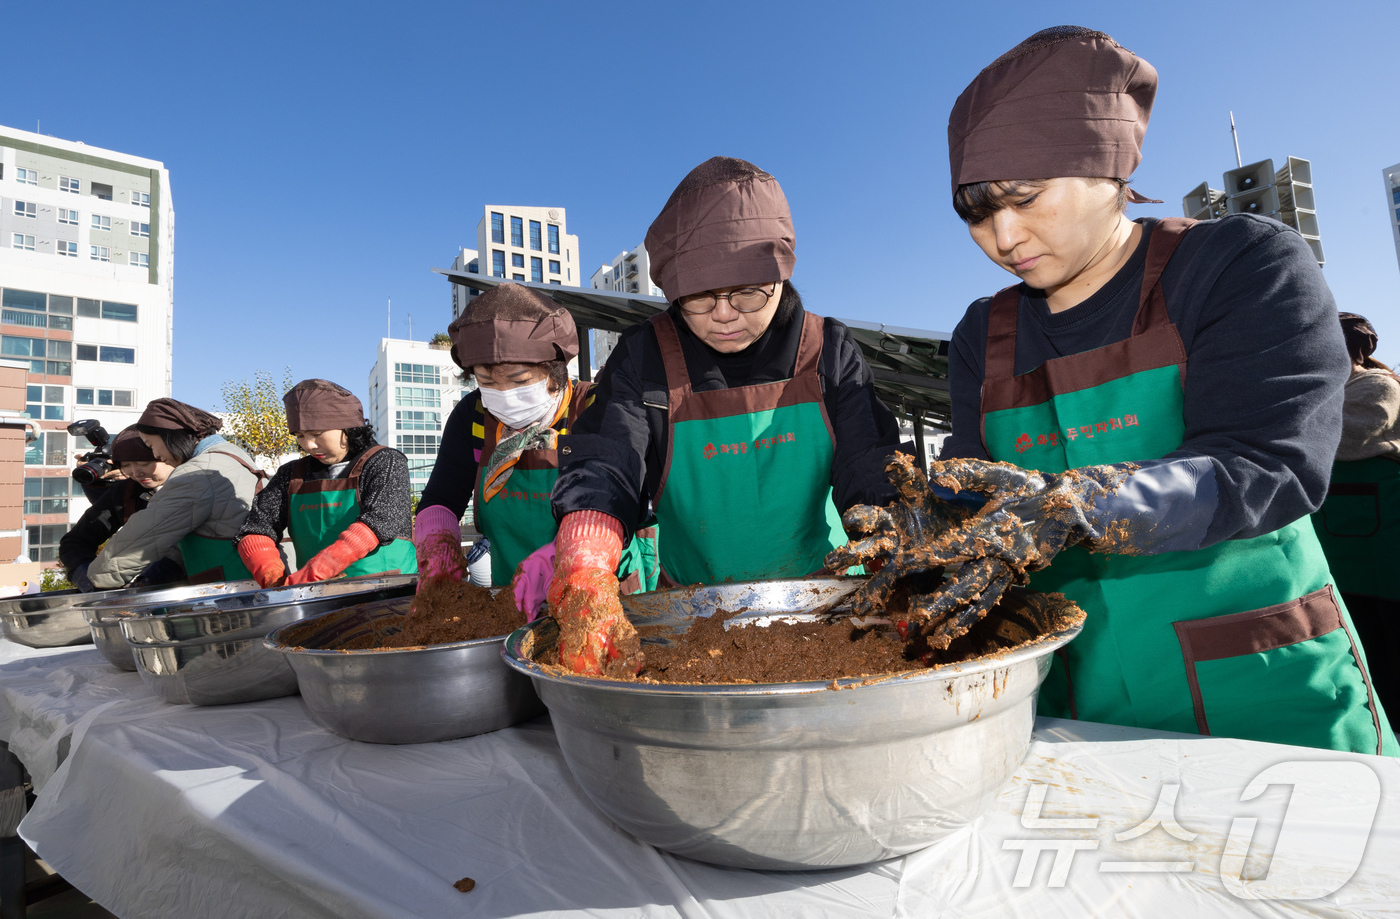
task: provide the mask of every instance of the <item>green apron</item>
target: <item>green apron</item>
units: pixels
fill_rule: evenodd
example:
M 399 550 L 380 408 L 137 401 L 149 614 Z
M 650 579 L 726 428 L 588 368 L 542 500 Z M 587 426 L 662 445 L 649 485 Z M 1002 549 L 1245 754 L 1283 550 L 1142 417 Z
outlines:
M 319 461 L 311 457 L 302 457 L 293 473 L 288 489 L 288 530 L 294 546 L 298 565 L 303 568 L 317 554 L 332 543 L 359 518 L 361 511 L 359 481 L 365 464 L 369 458 L 387 447 L 376 445 L 362 452 L 344 478 L 307 480 L 307 475 Z M 416 554 L 412 540 L 397 538 L 348 566 L 341 575 L 345 577 L 378 574 L 417 574 Z
M 667 535 L 659 547 L 663 582 L 678 585 L 807 576 L 823 569 L 825 554 L 846 541 L 830 486 L 834 439 L 826 414 L 818 368 L 823 339 L 823 319 L 807 312 L 791 380 L 694 393 L 677 332 L 670 316 L 663 313 L 652 318 L 666 370 L 668 391 L 668 455 L 655 502 L 657 520 Z
M 188 582 L 195 584 L 248 579 L 252 577 L 238 554 L 234 541 L 230 539 L 207 537 L 191 532 L 178 542 Z M 204 452 L 217 452 L 231 457 L 256 477 L 255 495 L 261 492 L 266 474 L 236 455 L 225 450 L 218 450 L 216 444 Z
M 551 509 L 551 493 L 558 476 L 558 458 L 556 449 L 529 450 L 522 452 L 504 486 L 490 499 L 484 499 L 483 477 L 504 426 L 477 401 L 483 448 L 479 460 L 474 506 L 475 526 L 489 539 L 493 586 L 509 585 L 517 567 L 527 556 L 555 539 L 558 526 Z M 616 573 L 623 593 L 629 594 L 653 590 L 657 587 L 656 528 L 638 531 L 624 551 Z M 569 409 L 558 432 L 565 435 L 589 400 L 590 383 L 573 382 Z
M 1339 461 L 1334 464 L 1328 496 L 1321 509 L 1313 515 L 1313 523 L 1337 583 L 1343 593 L 1400 601 L 1400 578 L 1397 574 L 1397 564 L 1400 560 L 1400 456 L 1387 455 L 1356 461 Z
M 1309 520 L 1303 519 L 1253 539 L 1228 540 L 1206 549 L 1146 556 L 1111 555 L 1071 546 L 1030 579 L 1034 590 L 1062 592 L 1088 613 L 1083 633 L 1059 653 L 1040 695 L 1040 712 L 1053 716 L 1358 752 L 1397 754 L 1396 742 L 1373 695 L 1363 655 Z M 990 458 L 1053 474 L 1083 466 L 1157 459 L 1175 450 L 1184 440 L 1183 385 L 1188 355 L 1167 313 L 1160 274 L 1192 221 L 1173 218 L 1158 222 L 1150 240 L 1140 303 L 1131 338 L 1088 352 L 1056 358 L 1026 374 L 1014 375 L 1019 287 L 1008 288 L 995 297 L 990 310 L 982 403 L 982 439 Z

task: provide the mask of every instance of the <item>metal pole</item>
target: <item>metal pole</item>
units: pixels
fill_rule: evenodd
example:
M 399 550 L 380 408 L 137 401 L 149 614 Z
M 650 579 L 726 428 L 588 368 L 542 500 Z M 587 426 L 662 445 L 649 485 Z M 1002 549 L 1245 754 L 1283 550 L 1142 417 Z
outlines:
M 586 382 L 591 381 L 591 330 L 585 326 L 581 326 L 578 330 L 579 351 L 578 355 L 579 365 L 579 379 Z
M 1242 167 L 1242 163 L 1235 121 L 1233 117 L 1233 111 L 1230 111 L 1230 120 L 1232 137 L 1234 144 L 1237 161 L 1237 167 Z
M 924 427 L 922 416 L 916 414 L 913 421 L 915 440 L 916 458 L 920 468 L 926 472 L 928 469 L 928 462 L 924 438 Z

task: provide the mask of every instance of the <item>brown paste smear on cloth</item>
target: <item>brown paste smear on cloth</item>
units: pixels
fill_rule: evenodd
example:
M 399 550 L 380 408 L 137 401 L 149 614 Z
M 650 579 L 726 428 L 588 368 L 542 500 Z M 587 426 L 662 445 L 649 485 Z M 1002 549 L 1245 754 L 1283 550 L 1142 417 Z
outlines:
M 469 877 L 465 877 L 453 883 L 453 887 L 460 892 L 465 893 L 472 891 L 475 886 L 475 881 Z
M 1083 621 L 1084 613 L 1061 595 L 1014 589 L 967 633 L 942 650 L 931 648 L 922 636 L 905 642 L 890 626 L 858 628 L 850 620 L 786 623 L 723 627 L 725 621 L 748 612 L 719 610 L 713 615 L 696 619 L 682 635 L 673 637 L 670 644 L 645 643 L 645 666 L 636 677 L 613 673 L 604 674 L 607 678 L 656 683 L 722 684 L 821 681 L 918 671 L 934 666 L 967 661 L 1016 650 Z M 531 658 L 553 672 L 565 673 L 552 663 L 558 659 L 556 645 L 543 634 L 529 651 Z M 656 629 L 643 629 L 643 637 L 653 637 Z M 901 614 L 890 610 L 892 619 Z
M 385 648 L 406 648 L 502 636 L 525 624 L 525 616 L 516 608 L 512 590 L 502 589 L 494 598 L 489 589 L 463 582 L 456 582 L 446 579 L 433 579 L 421 584 L 415 599 L 415 612 L 408 614 L 408 600 L 402 600 L 404 615 L 375 620 L 375 632 L 329 646 L 330 650 L 352 651 Z

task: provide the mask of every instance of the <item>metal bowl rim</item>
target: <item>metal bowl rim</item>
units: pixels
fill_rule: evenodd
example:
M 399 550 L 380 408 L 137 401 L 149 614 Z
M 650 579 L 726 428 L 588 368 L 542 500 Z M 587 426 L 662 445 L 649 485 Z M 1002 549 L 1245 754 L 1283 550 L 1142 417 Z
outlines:
M 518 649 L 530 629 L 538 628 L 542 619 L 511 632 L 502 647 L 501 653 L 506 665 L 532 678 L 571 687 L 644 695 L 702 696 L 801 695 L 832 689 L 848 690 L 893 685 L 907 685 L 912 682 L 941 682 L 1014 666 L 1049 654 L 1070 641 L 1082 631 L 1082 624 L 1058 630 L 1031 644 L 1008 654 L 919 670 L 819 681 L 760 683 L 681 684 L 641 683 L 578 675 L 565 676 L 545 671 L 540 665 L 521 656 Z
M 468 649 L 495 643 L 503 644 L 512 633 L 472 640 L 399 648 L 341 650 L 322 648 L 311 648 L 287 644 L 278 636 L 281 632 L 305 626 L 319 616 L 280 626 L 263 638 L 265 647 L 288 655 L 331 656 L 342 659 L 350 659 L 357 656 L 375 656 Z M 322 614 L 328 616 L 345 611 L 337 610 Z
M 188 600 L 174 600 L 150 604 L 151 607 L 182 605 L 196 605 L 204 608 L 162 614 L 142 613 L 121 617 L 123 621 L 142 619 L 172 621 L 224 613 L 243 612 L 250 610 L 267 610 L 323 600 L 349 598 L 364 594 L 406 586 L 407 582 L 416 580 L 416 576 L 400 576 L 381 578 L 386 582 L 401 581 L 406 583 L 386 583 L 375 586 L 357 585 L 364 589 L 328 595 L 315 595 L 275 602 L 271 601 L 230 609 L 221 608 L 217 602 L 243 598 L 283 590 L 295 590 L 295 587 L 263 588 L 220 594 L 212 594 L 193 597 Z M 329 585 L 343 583 L 339 581 L 317 582 Z M 315 588 L 319 584 L 297 585 Z

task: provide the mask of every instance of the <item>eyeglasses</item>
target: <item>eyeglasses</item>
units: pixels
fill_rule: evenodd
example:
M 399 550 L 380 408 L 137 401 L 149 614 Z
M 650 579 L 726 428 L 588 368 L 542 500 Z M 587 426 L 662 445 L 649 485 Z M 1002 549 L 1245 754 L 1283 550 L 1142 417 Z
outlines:
M 717 294 L 711 291 L 680 298 L 680 307 L 684 312 L 692 314 L 705 314 L 710 312 L 717 306 L 720 299 L 725 299 L 734 310 L 743 313 L 755 312 L 765 307 L 777 287 L 775 284 L 772 290 L 755 287 L 740 288 L 727 294 Z

